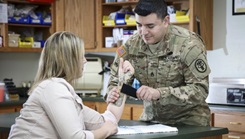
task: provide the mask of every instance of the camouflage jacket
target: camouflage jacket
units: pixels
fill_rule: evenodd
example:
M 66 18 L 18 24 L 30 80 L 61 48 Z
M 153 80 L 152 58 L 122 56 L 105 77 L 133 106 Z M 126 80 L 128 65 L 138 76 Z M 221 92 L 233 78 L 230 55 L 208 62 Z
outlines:
M 111 66 L 111 75 L 109 83 L 108 91 L 114 86 L 116 86 L 118 81 L 117 72 L 118 70 L 119 58 L 122 57 L 130 62 L 135 69 L 135 73 L 133 77 L 127 81 L 127 84 L 132 84 L 134 77 L 139 81 L 141 85 L 145 85 L 159 90 L 161 96 L 159 100 L 153 101 L 144 101 L 144 110 L 139 120 L 148 121 L 154 121 L 165 124 L 178 124 L 201 125 L 209 125 L 210 119 L 210 110 L 205 100 L 208 94 L 208 76 L 211 71 L 208 65 L 206 55 L 206 51 L 204 43 L 200 37 L 194 33 L 186 29 L 173 25 L 169 25 L 166 35 L 159 43 L 152 45 L 147 45 L 137 33 L 128 40 L 125 44 L 118 48 L 113 64 Z

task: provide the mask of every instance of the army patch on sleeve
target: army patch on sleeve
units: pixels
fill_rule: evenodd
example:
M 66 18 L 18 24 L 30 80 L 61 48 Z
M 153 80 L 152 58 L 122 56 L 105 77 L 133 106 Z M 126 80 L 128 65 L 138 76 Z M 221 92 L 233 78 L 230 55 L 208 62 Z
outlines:
M 203 73 L 207 70 L 207 66 L 205 62 L 201 59 L 197 59 L 195 62 L 195 67 L 197 70 L 198 71 L 201 73 Z
M 126 54 L 126 51 L 124 47 L 122 46 L 121 46 L 117 49 L 117 53 L 119 57 L 121 57 Z

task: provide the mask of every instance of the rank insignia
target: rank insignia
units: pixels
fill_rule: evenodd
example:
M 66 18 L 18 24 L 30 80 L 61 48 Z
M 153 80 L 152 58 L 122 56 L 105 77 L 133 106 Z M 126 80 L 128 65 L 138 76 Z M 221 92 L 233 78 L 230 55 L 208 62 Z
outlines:
M 198 71 L 202 73 L 203 73 L 207 70 L 207 66 L 205 62 L 201 59 L 197 59 L 195 62 L 195 66 L 197 70 Z
M 120 46 L 117 50 L 117 55 L 118 53 L 119 57 L 121 57 L 126 54 L 126 51 L 124 47 L 122 46 Z

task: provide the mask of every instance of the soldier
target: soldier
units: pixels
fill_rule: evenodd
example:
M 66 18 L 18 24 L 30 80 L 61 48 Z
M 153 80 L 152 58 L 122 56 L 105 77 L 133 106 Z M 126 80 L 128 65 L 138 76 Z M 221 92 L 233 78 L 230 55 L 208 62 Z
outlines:
M 143 100 L 144 108 L 143 112 L 141 115 L 140 120 L 145 121 L 151 121 L 164 124 L 181 124 L 196 125 L 209 126 L 210 122 L 210 110 L 205 100 L 208 95 L 208 76 L 211 72 L 207 62 L 205 45 L 202 39 L 196 34 L 184 28 L 169 24 L 171 23 L 167 11 L 167 6 L 165 0 L 140 0 L 134 10 L 136 18 L 137 28 L 138 32 L 128 39 L 126 43 L 117 49 L 115 59 L 111 66 L 111 76 L 109 82 L 107 93 L 105 98 L 108 103 L 117 101 L 121 96 L 118 91 L 111 91 L 118 83 L 118 73 L 119 58 L 129 61 L 135 69 L 135 72 L 132 78 L 128 78 L 127 84 L 131 85 L 135 77 L 140 82 L 141 86 L 136 92 L 137 98 Z

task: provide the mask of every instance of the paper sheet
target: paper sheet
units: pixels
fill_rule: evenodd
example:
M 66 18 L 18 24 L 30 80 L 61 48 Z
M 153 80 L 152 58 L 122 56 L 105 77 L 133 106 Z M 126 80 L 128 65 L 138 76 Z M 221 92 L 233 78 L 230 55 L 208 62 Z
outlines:
M 156 133 L 173 132 L 178 132 L 178 129 L 175 127 L 168 126 L 160 124 L 157 124 L 153 125 L 149 125 L 141 126 L 143 125 L 135 126 L 119 126 L 118 129 L 118 133 L 115 135 L 120 135 L 133 134 L 137 134 L 152 133 Z

